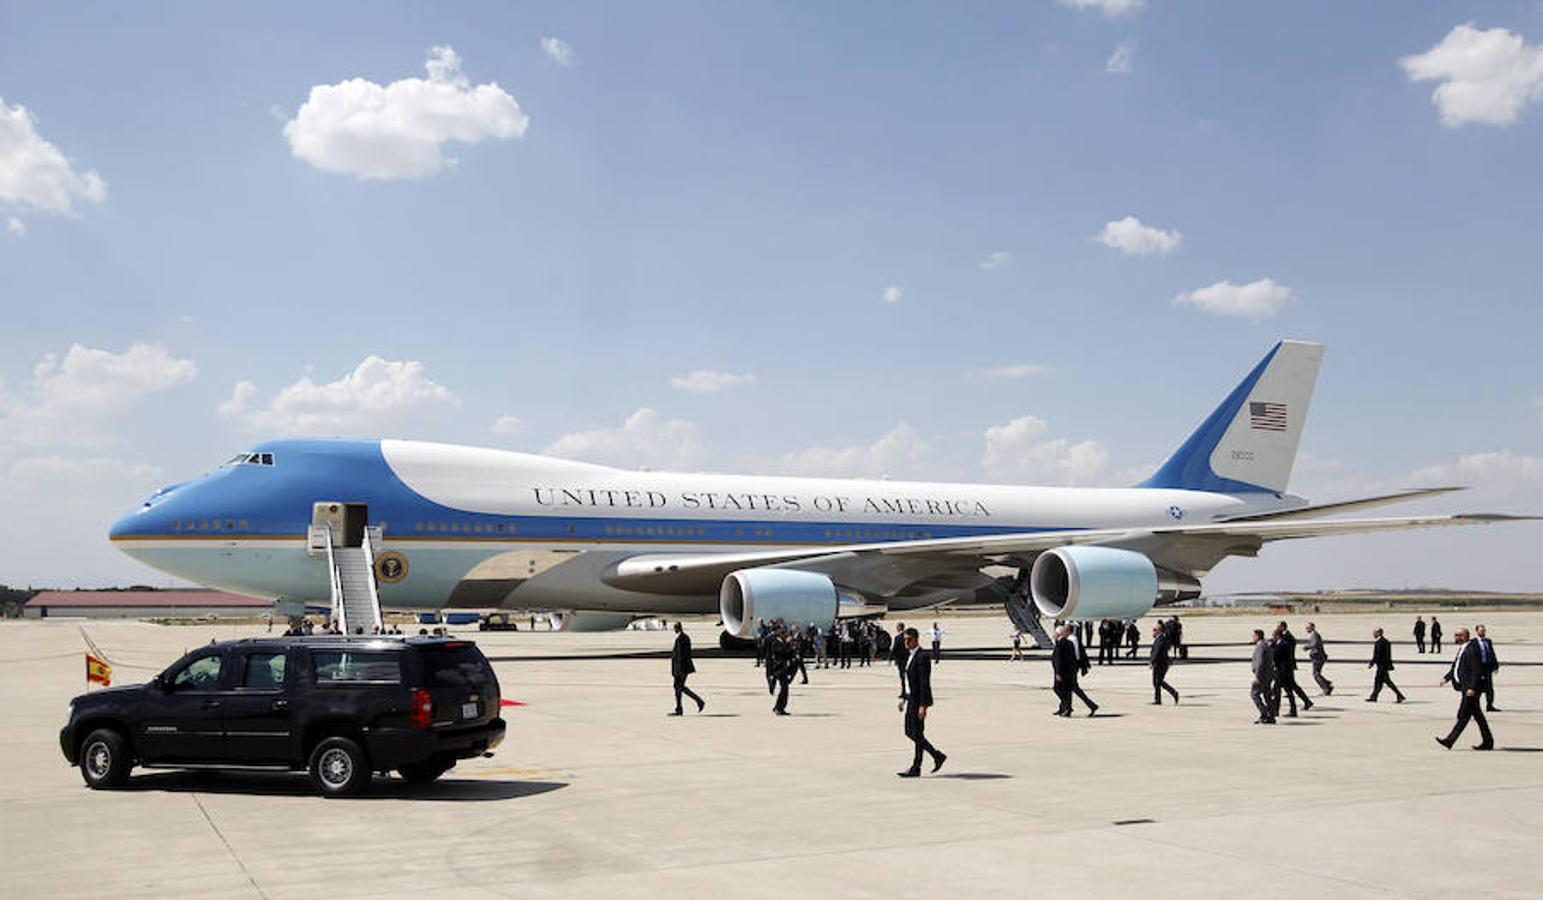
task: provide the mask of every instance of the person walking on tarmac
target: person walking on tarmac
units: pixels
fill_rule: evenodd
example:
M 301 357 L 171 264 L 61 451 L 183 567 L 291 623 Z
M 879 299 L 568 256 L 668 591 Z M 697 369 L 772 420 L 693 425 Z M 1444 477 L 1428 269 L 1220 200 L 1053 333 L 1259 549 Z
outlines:
M 1426 637 L 1427 627 L 1423 617 L 1418 616 L 1413 627 L 1413 634 L 1417 647 L 1417 652 L 1423 655 L 1426 651 L 1425 641 Z
M 1078 639 L 1084 630 L 1075 623 L 1070 626 L 1063 626 L 1063 630 L 1067 632 L 1066 642 L 1071 646 L 1071 657 L 1070 664 L 1065 666 L 1064 671 L 1057 670 L 1057 684 L 1063 690 L 1061 715 L 1069 717 L 1071 713 L 1071 700 L 1074 695 L 1088 706 L 1090 717 L 1096 714 L 1098 707 L 1080 687 L 1080 676 L 1087 675 L 1091 668 L 1085 648 Z
M 1493 750 L 1494 742 L 1481 703 L 1485 667 L 1477 642 L 1469 642 L 1469 631 L 1464 627 L 1458 627 L 1454 633 L 1454 641 L 1459 646 L 1450 669 L 1442 678 L 1441 684 L 1451 683 L 1461 696 L 1456 722 L 1448 734 L 1434 739 L 1449 751 L 1472 718 L 1480 729 L 1481 743 L 1473 746 L 1475 750 Z
M 1071 692 L 1069 686 L 1075 675 L 1077 665 L 1075 645 L 1070 637 L 1070 629 L 1065 625 L 1058 625 L 1055 630 L 1051 660 L 1053 676 L 1053 690 L 1058 700 L 1058 705 L 1054 715 L 1062 717 L 1070 717 L 1072 712 Z
M 946 754 L 934 747 L 925 737 L 925 725 L 928 711 L 934 704 L 930 681 L 932 658 L 920 648 L 919 632 L 914 628 L 907 628 L 904 633 L 908 656 L 905 668 L 908 683 L 907 698 L 899 702 L 898 709 L 904 713 L 904 733 L 914 744 L 913 764 L 907 770 L 897 773 L 901 778 L 915 778 L 921 775 L 922 754 L 930 754 L 933 760 L 932 772 L 936 773 L 946 761 Z
M 1485 698 L 1485 712 L 1499 712 L 1498 708 L 1494 704 L 1494 675 L 1500 665 L 1494 651 L 1492 642 L 1486 632 L 1486 627 L 1482 624 L 1475 626 L 1475 635 L 1474 640 L 1480 651 L 1480 657 L 1484 669 L 1483 688 L 1482 692 Z
M 690 638 L 683 630 L 682 624 L 677 621 L 674 626 L 676 637 L 672 651 L 671 664 L 675 701 L 674 711 L 668 715 L 679 716 L 683 714 L 682 696 L 688 696 L 695 701 L 699 712 L 705 708 L 705 701 L 685 684 L 688 676 L 695 672 Z
M 1442 626 L 1433 614 L 1430 624 L 1430 652 L 1440 654 L 1441 648 Z
M 774 714 L 780 716 L 788 715 L 786 710 L 789 694 L 789 688 L 797 668 L 796 650 L 786 634 L 780 629 L 768 637 L 768 668 L 778 687 L 777 697 L 773 709 Z
M 1297 709 L 1296 698 L 1301 697 L 1304 712 L 1314 707 L 1312 701 L 1297 683 L 1295 677 L 1296 663 L 1295 654 L 1296 640 L 1285 622 L 1279 622 L 1275 630 L 1272 649 L 1275 671 L 1275 693 L 1273 699 L 1273 713 L 1280 716 L 1280 702 L 1283 696 L 1288 702 L 1289 710 L 1284 717 L 1297 717 Z
M 1316 683 L 1326 696 L 1332 695 L 1333 685 L 1323 674 L 1323 669 L 1328 659 L 1321 633 L 1317 631 L 1314 623 L 1310 622 L 1306 626 L 1306 632 L 1307 636 L 1304 640 L 1304 648 L 1308 654 L 1312 667 L 1312 675 Z
M 1366 702 L 1376 702 L 1383 685 L 1394 691 L 1397 703 L 1404 703 L 1405 697 L 1387 674 L 1395 668 L 1392 657 L 1391 644 L 1383 635 L 1383 631 L 1380 627 L 1373 630 L 1374 646 L 1372 658 L 1367 667 L 1376 669 L 1372 694 L 1365 699 Z
M 1257 724 L 1275 724 L 1276 713 L 1273 698 L 1274 663 L 1270 644 L 1266 639 L 1262 629 L 1255 629 L 1253 633 L 1253 648 L 1251 658 L 1251 667 L 1253 676 L 1250 694 L 1258 712 Z
M 1166 680 L 1166 675 L 1171 663 L 1172 645 L 1161 620 L 1153 626 L 1153 640 L 1149 655 L 1149 667 L 1152 673 L 1152 682 L 1154 693 L 1153 705 L 1162 705 L 1162 691 L 1166 690 L 1171 694 L 1175 705 L 1179 703 L 1179 694 Z

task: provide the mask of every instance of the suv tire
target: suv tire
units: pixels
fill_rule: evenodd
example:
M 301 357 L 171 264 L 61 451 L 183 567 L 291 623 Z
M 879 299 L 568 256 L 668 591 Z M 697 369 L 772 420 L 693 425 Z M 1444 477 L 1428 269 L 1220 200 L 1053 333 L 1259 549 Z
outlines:
M 308 767 L 311 781 L 321 795 L 325 797 L 353 796 L 362 793 L 368 785 L 372 775 L 366 753 L 356 741 L 345 737 L 330 737 L 319 742 L 311 752 Z
M 431 760 L 402 767 L 398 771 L 399 775 L 407 782 L 413 784 L 426 784 L 431 783 L 453 768 L 453 763 L 446 763 Z
M 121 787 L 127 782 L 131 765 L 127 743 L 118 731 L 107 728 L 100 728 L 91 732 L 82 743 L 79 755 L 79 765 L 86 785 L 93 789 L 107 789 Z

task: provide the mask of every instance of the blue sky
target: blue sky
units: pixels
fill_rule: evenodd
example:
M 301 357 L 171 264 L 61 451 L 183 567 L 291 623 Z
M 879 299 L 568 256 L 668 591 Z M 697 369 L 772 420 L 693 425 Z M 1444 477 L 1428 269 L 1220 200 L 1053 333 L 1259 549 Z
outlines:
M 161 580 L 105 546 L 105 524 L 154 487 L 198 474 L 247 444 L 284 433 L 388 434 L 565 453 L 622 465 L 1050 483 L 1127 484 L 1145 475 L 1279 337 L 1320 340 L 1329 348 L 1293 489 L 1319 500 L 1422 483 L 1470 483 L 1469 494 L 1420 508 L 1543 512 L 1542 281 L 1543 3 L 1297 4 L 1046 2 L 1019 4 L 464 4 L 432 10 L 415 5 L 0 4 L 0 395 L 0 582 L 64 584 Z M 1543 590 L 1536 525 L 1307 543 L 1221 566 L 1211 589 L 1422 584 Z

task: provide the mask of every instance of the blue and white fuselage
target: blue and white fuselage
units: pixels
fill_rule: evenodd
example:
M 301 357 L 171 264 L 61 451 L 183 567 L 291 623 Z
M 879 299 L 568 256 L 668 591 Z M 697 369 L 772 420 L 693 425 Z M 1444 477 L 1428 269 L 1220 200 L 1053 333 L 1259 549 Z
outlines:
M 711 611 L 717 596 L 650 595 L 612 588 L 602 579 L 562 577 L 565 565 L 598 574 L 613 563 L 639 554 L 774 551 L 1075 529 L 1142 528 L 1212 520 L 1284 503 L 1274 495 L 1236 495 L 1177 489 L 1091 489 L 673 473 L 631 471 L 506 451 L 398 440 L 280 440 L 263 444 L 203 478 L 159 492 L 111 528 L 114 545 L 150 566 L 200 584 L 263 597 L 325 601 L 330 587 L 326 560 L 307 555 L 307 533 L 316 503 L 363 504 L 370 525 L 382 528 L 382 553 L 401 554 L 406 575 L 378 586 L 387 608 L 436 608 L 456 604 L 458 588 L 468 605 L 657 612 Z M 496 602 L 466 586 L 478 581 L 502 586 Z

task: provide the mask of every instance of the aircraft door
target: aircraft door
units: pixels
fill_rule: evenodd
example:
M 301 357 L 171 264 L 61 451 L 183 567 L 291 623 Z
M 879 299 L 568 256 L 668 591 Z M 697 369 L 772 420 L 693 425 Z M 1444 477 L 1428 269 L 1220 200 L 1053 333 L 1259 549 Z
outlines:
M 363 546 L 368 515 L 368 504 L 325 501 L 313 504 L 313 527 L 327 527 L 331 533 L 332 542 L 335 547 L 358 547 Z

